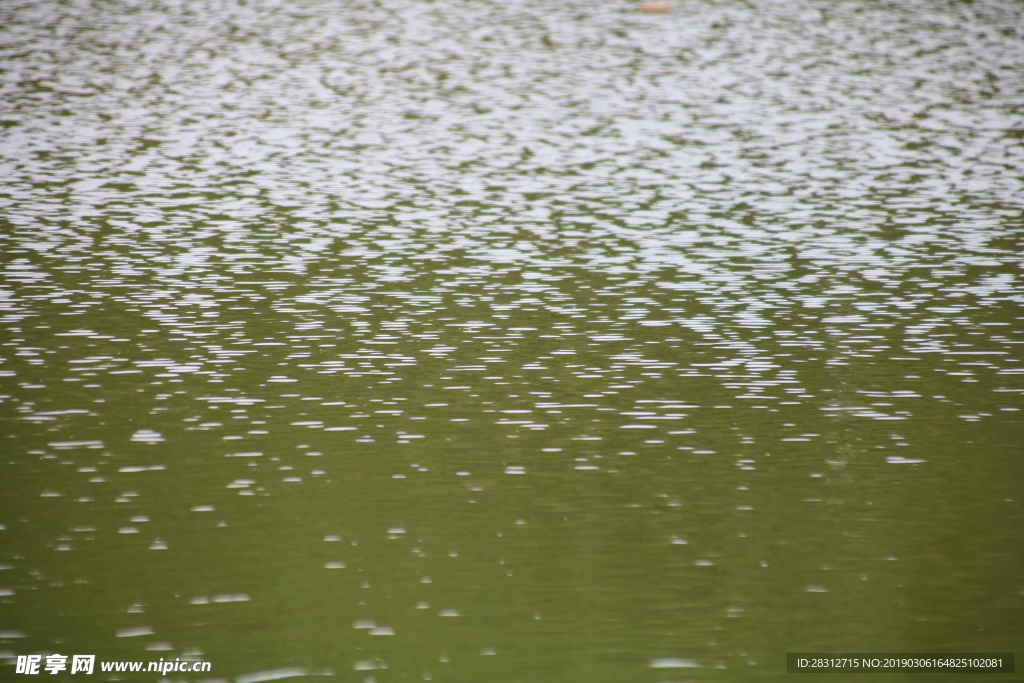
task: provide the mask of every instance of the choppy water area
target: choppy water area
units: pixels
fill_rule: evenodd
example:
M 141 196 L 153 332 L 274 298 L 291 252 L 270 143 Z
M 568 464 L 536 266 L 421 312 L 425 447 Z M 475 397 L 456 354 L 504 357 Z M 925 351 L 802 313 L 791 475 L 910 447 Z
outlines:
M 1024 6 L 1016 2 L 678 2 L 672 16 L 643 16 L 620 2 L 6 1 L 0 6 L 0 399 L 0 654 L 92 653 L 109 660 L 208 659 L 213 677 L 245 683 L 289 675 L 326 673 L 351 681 L 730 681 L 783 678 L 786 651 L 1013 652 L 1024 629 L 1023 454 Z

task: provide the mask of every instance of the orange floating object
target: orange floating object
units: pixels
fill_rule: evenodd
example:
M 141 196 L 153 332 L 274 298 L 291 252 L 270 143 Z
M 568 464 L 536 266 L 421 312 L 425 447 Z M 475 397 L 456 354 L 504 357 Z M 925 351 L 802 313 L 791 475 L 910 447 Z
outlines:
M 672 5 L 668 2 L 656 0 L 640 3 L 639 11 L 643 13 L 660 14 L 667 14 L 672 12 Z

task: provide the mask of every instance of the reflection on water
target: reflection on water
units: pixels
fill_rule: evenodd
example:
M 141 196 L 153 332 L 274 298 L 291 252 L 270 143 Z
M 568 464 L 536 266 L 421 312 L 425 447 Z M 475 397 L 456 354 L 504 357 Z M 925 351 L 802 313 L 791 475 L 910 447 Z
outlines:
M 410 2 L 11 0 L 0 6 L 0 255 L 2 458 L 0 525 L 0 655 L 96 653 L 103 660 L 207 659 L 216 677 L 243 683 L 328 673 L 352 681 L 728 681 L 781 677 L 789 651 L 1012 651 L 1024 626 L 1022 469 L 1024 162 L 1024 8 L 1017 2 L 678 2 L 672 15 L 644 15 L 619 2 Z

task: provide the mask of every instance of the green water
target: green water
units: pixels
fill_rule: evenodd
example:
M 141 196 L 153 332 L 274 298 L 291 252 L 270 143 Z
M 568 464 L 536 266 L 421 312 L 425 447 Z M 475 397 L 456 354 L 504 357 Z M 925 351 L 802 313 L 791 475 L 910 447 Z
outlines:
M 413 680 L 590 683 L 785 680 L 786 652 L 1015 652 L 1024 634 L 1024 311 L 1023 9 L 1017 2 L 677 2 L 673 15 L 647 16 L 614 2 L 136 2 L 4 1 L 0 17 L 0 678 L 12 681 L 19 654 L 95 654 L 98 660 L 208 660 L 209 674 L 170 674 L 167 680 L 245 683 L 320 674 L 360 683 Z M 1016 680 L 1012 674 L 832 675 L 827 680 Z M 158 675 L 96 673 L 92 679 L 158 680 Z M 90 680 L 67 671 L 44 680 Z

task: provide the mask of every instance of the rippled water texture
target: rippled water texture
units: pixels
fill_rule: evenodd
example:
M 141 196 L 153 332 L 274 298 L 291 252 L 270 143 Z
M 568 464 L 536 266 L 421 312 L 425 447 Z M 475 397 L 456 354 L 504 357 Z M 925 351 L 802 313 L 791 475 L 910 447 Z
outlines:
M 379 683 L 406 680 L 590 683 L 783 679 L 786 651 L 1012 652 L 1024 631 L 1024 424 L 1024 243 L 1024 5 L 1016 1 L 682 0 L 671 15 L 644 15 L 615 1 L 6 0 L 0 6 L 0 467 L 0 667 L 27 653 L 95 654 L 106 660 L 208 659 L 213 677 L 242 683 L 306 673 Z

